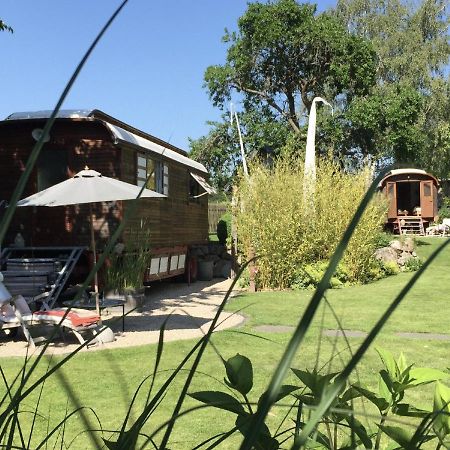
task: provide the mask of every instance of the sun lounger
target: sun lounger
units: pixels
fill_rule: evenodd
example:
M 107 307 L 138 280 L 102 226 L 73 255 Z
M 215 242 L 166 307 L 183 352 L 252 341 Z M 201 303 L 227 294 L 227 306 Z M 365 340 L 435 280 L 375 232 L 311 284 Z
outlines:
M 28 304 L 23 296 L 19 295 L 13 297 L 2 283 L 3 279 L 0 273 L 0 329 L 7 330 L 13 330 L 21 328 L 29 344 L 34 347 L 35 343 L 29 329 L 35 325 L 58 326 L 62 330 L 66 329 L 71 331 L 77 338 L 82 345 L 85 341 L 83 336 L 84 332 L 90 332 L 95 336 L 99 325 L 100 318 L 97 314 L 81 309 L 73 309 L 68 312 L 68 308 L 59 308 L 42 311 L 32 312 Z

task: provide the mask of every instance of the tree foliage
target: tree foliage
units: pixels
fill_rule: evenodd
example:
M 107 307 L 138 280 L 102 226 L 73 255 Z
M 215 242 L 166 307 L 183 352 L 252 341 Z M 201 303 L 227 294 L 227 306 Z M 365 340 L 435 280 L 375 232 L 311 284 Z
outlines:
M 299 131 L 301 111 L 301 106 L 309 111 L 314 96 L 326 94 L 329 99 L 339 95 L 347 99 L 354 95 L 362 95 L 367 93 L 374 82 L 375 70 L 375 53 L 369 41 L 349 33 L 338 18 L 328 13 L 316 14 L 316 6 L 309 4 L 299 4 L 294 0 L 280 0 L 272 3 L 251 3 L 243 16 L 238 20 L 238 32 L 225 32 L 224 41 L 229 44 L 226 64 L 207 67 L 205 75 L 205 84 L 215 105 L 222 106 L 234 91 L 244 95 L 244 106 L 247 110 L 257 105 L 267 105 L 280 117 L 287 121 L 294 131 Z
M 190 138 L 191 157 L 204 164 L 210 173 L 212 184 L 220 190 L 227 190 L 242 163 L 238 132 L 235 123 L 231 124 L 228 116 L 224 114 L 221 122 L 209 122 L 210 130 L 208 134 L 196 140 Z M 288 125 L 278 119 L 266 108 L 256 110 L 252 110 L 238 114 L 247 157 L 250 159 L 264 154 L 277 155 L 288 139 L 289 133 Z
M 283 148 L 302 155 L 306 134 L 306 118 L 313 98 L 320 95 L 333 103 L 334 114 L 318 113 L 316 151 L 320 154 L 332 154 L 346 165 L 359 166 L 367 160 L 380 162 L 389 161 L 418 166 L 443 177 L 450 176 L 450 85 L 448 68 L 450 52 L 448 3 L 444 0 L 423 0 L 415 4 L 402 0 L 339 0 L 336 9 L 318 15 L 315 5 L 298 3 L 294 0 L 276 0 L 268 3 L 252 2 L 239 20 L 235 32 L 226 32 L 224 40 L 228 47 L 226 62 L 222 65 L 209 66 L 205 73 L 205 85 L 214 104 L 222 109 L 227 100 L 236 94 L 242 98 L 243 117 L 247 117 L 245 128 L 245 144 L 250 147 L 268 145 L 264 141 L 272 124 L 276 128 L 285 123 L 287 132 L 284 139 L 270 141 L 279 154 Z M 233 155 L 235 164 L 239 163 L 238 137 L 228 133 L 226 146 L 222 141 L 212 153 L 218 162 L 218 154 Z M 209 136 L 193 142 L 194 155 L 201 153 L 207 159 L 208 150 L 197 150 L 203 145 L 210 142 L 220 129 L 228 129 L 227 125 L 215 124 Z M 271 113 L 264 115 L 266 132 L 253 139 L 253 132 L 259 128 L 252 121 L 258 121 L 263 108 Z M 219 170 L 220 164 L 210 164 Z
M 355 34 L 371 40 L 377 53 L 377 86 L 371 96 L 364 96 L 354 103 L 348 112 L 347 121 L 352 127 L 345 136 L 353 145 L 373 154 L 377 147 L 383 156 L 392 156 L 397 162 L 417 165 L 444 177 L 449 175 L 450 137 L 448 124 L 450 117 L 450 85 L 447 71 L 450 56 L 448 3 L 440 0 L 425 0 L 415 6 L 400 0 L 339 0 L 336 13 Z
M 13 29 L 9 26 L 2 20 L 0 18 L 0 31 L 8 31 L 12 33 L 13 31 Z

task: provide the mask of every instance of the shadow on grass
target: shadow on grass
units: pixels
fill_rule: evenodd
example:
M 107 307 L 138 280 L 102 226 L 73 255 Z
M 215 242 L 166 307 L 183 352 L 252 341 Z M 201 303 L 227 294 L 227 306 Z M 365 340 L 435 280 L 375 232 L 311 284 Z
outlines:
M 427 246 L 431 245 L 431 243 L 427 241 L 420 239 L 421 240 L 417 240 L 416 243 L 417 246 Z

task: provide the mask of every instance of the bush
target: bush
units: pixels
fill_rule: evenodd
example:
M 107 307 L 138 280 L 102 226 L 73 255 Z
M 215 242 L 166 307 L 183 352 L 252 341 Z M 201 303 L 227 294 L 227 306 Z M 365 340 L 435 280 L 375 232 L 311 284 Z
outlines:
M 314 288 L 317 286 L 324 274 L 328 266 L 328 261 L 319 261 L 319 262 L 306 265 L 304 268 L 299 270 L 295 276 L 291 287 L 295 289 Z M 348 270 L 344 264 L 340 264 L 334 275 L 330 281 L 330 288 L 339 288 L 349 283 L 349 279 Z
M 450 197 L 443 197 L 441 203 L 438 214 L 440 219 L 449 218 L 450 218 Z
M 375 238 L 375 248 L 381 248 L 389 246 L 390 242 L 395 238 L 391 233 L 382 231 L 380 232 L 379 232 Z
M 258 261 L 258 283 L 261 288 L 287 288 L 293 285 L 300 286 L 303 282 L 299 276 L 300 268 L 326 261 L 330 258 L 367 187 L 370 180 L 369 169 L 353 174 L 344 173 L 337 165 L 328 160 L 320 160 L 317 172 L 317 178 L 313 208 L 310 200 L 303 200 L 303 163 L 299 159 L 285 158 L 277 161 L 272 169 L 257 163 L 252 166 L 250 180 L 243 177 L 239 179 L 235 212 L 237 219 L 238 235 L 241 251 L 248 257 L 253 246 L 255 254 L 262 256 Z M 368 207 L 351 240 L 343 260 L 346 270 L 346 283 L 366 282 L 373 267 L 373 253 L 376 247 L 386 210 L 386 201 L 377 195 Z
M 389 276 L 398 274 L 400 271 L 400 269 L 397 263 L 393 261 L 389 261 L 389 262 L 382 263 L 381 266 L 382 270 L 386 276 Z
M 421 259 L 417 257 L 413 257 L 409 259 L 408 259 L 405 264 L 404 269 L 405 272 L 413 272 L 418 270 L 422 267 L 423 263 Z
M 230 245 L 231 245 L 232 231 L 232 216 L 230 212 L 226 212 L 221 216 L 217 225 L 217 235 L 220 243 Z M 219 234 L 219 227 L 221 227 L 221 236 Z M 221 239 L 222 235 L 222 241 Z
M 225 221 L 224 220 L 220 220 L 217 225 L 217 235 L 219 243 L 223 245 L 226 245 L 227 239 L 228 238 L 227 225 Z

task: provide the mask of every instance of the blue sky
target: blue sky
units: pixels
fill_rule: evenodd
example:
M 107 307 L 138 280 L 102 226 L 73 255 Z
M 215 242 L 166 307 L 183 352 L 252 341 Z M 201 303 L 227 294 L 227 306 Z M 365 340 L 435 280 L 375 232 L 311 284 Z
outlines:
M 209 64 L 221 64 L 225 61 L 226 47 L 221 41 L 225 28 L 235 30 L 237 19 L 245 12 L 247 1 L 242 0 L 130 0 L 94 52 L 64 104 L 64 109 L 84 109 L 97 108 L 133 126 L 188 150 L 188 137 L 198 138 L 209 130 L 205 122 L 219 118 L 221 112 L 213 107 L 202 84 L 204 71 Z M 0 18 L 14 28 L 14 34 L 0 32 L 0 120 L 13 112 L 39 110 L 52 108 L 76 65 L 100 29 L 121 1 L 115 0 L 1 0 Z M 319 6 L 321 10 L 333 3 L 329 0 L 323 0 Z

